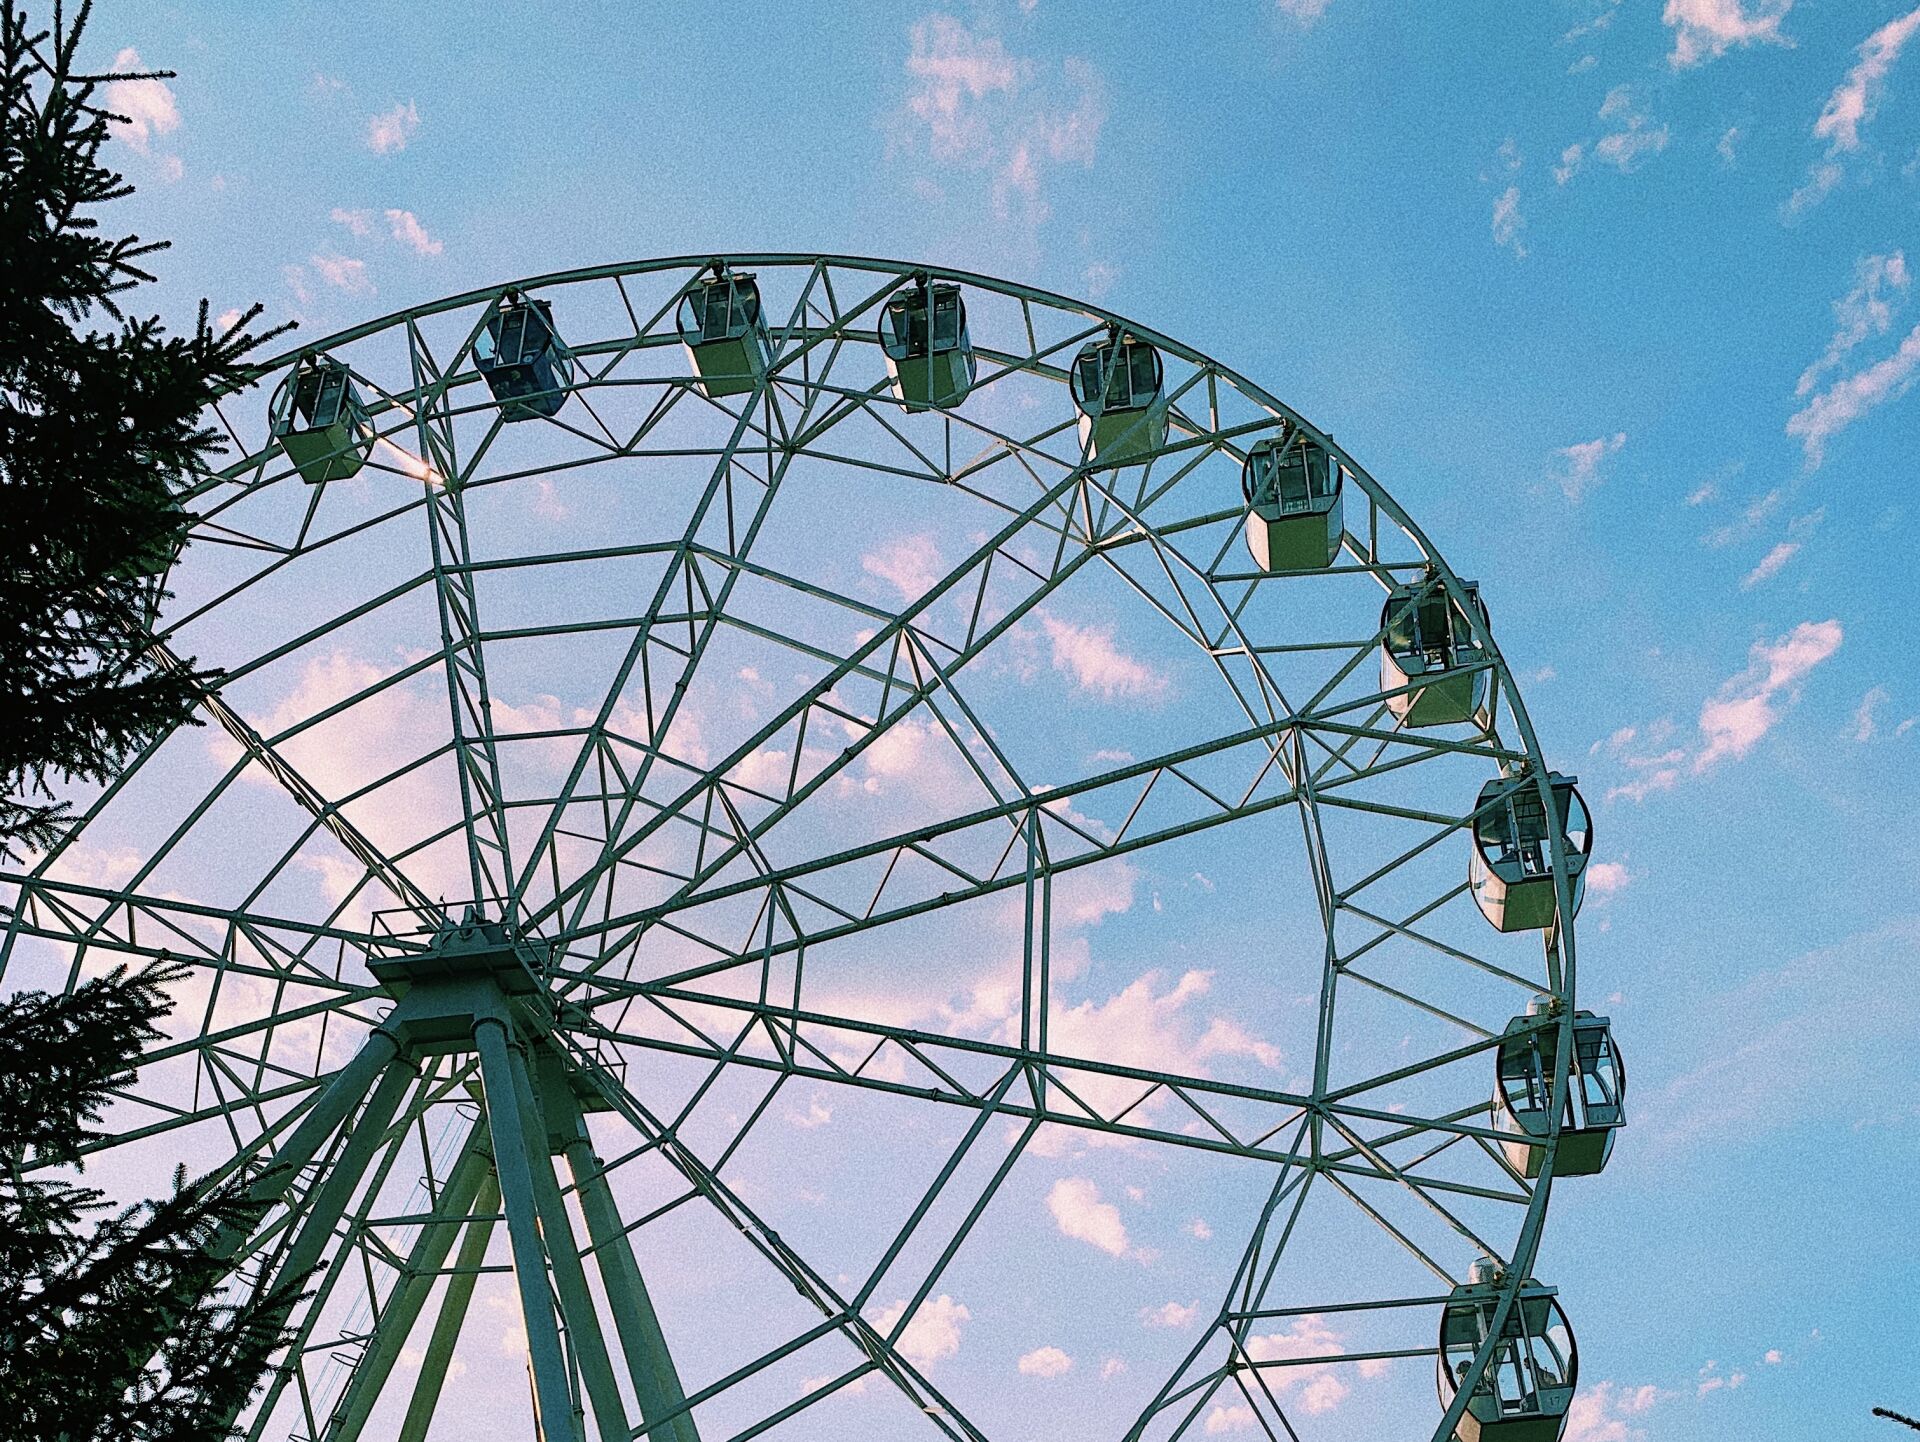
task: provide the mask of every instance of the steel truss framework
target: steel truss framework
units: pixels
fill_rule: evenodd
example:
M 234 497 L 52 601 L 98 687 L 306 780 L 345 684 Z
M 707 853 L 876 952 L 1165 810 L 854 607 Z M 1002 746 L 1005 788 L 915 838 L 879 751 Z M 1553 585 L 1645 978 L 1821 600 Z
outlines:
M 469 293 L 343 332 L 304 350 L 349 364 L 380 436 L 360 477 L 308 487 L 265 435 L 258 392 L 217 406 L 236 460 L 192 496 L 193 548 L 171 574 L 161 647 L 227 668 L 204 702 L 218 764 L 201 785 L 169 737 L 96 795 L 66 846 L 5 885 L 8 981 L 71 983 L 115 960 L 170 955 L 193 966 L 177 1033 L 151 1051 L 98 1150 L 109 1157 L 219 1155 L 275 1205 L 258 1231 L 224 1240 L 237 1290 L 317 1267 L 288 1352 L 244 1422 L 249 1437 L 427 1437 L 477 1285 L 512 1275 L 542 1435 L 608 1441 L 798 1434 L 825 1401 L 872 1377 L 901 1393 L 932 1433 L 987 1435 L 901 1339 L 1037 1137 L 1058 1132 L 1240 1160 L 1269 1178 L 1230 1288 L 1180 1366 L 1147 1393 L 1128 1438 L 1195 1436 L 1213 1408 L 1245 1407 L 1268 1438 L 1310 1434 L 1287 1373 L 1434 1355 L 1429 1321 L 1475 1254 L 1508 1264 L 1502 1314 L 1541 1246 L 1557 1129 L 1534 1182 L 1507 1165 L 1487 1109 L 1493 1053 L 1507 1018 L 1545 991 L 1561 1058 L 1571 1056 L 1575 937 L 1498 938 L 1473 914 L 1462 853 L 1479 780 L 1545 761 L 1481 613 L 1416 525 L 1356 461 L 1271 395 L 1185 345 L 1085 303 L 961 273 L 980 376 L 964 406 L 910 416 L 894 401 L 874 336 L 879 308 L 924 268 L 854 258 L 730 256 L 759 274 L 769 313 L 767 376 L 744 395 L 707 399 L 672 328 L 673 303 L 711 258 L 656 261 L 534 278 L 513 288 L 551 301 L 580 373 L 555 419 L 507 426 L 472 357 L 497 291 Z M 1054 1049 L 1056 891 L 1083 870 L 1295 832 L 1314 934 L 1291 949 L 1318 988 L 1313 1054 L 1288 1090 Z M 1097 581 L 1158 634 L 1189 646 L 1211 708 L 1189 738 L 1039 776 L 983 693 L 1070 586 Z M 794 1084 L 862 1090 L 963 1118 L 958 1142 L 858 1271 L 802 1255 L 730 1177 L 730 1165 Z M 998 898 L 1023 917 L 1018 1009 L 993 1036 L 849 1013 L 809 985 L 810 965 Z M 809 1321 L 717 1368 L 677 1358 L 641 1273 L 655 1230 L 692 1208 L 710 1212 L 802 1300 Z M 970 511 L 963 552 L 890 605 L 808 564 L 777 523 L 832 475 L 916 488 Z M 1347 537 L 1336 564 L 1314 574 L 1260 575 L 1241 546 L 1237 473 L 1248 446 L 1287 425 L 1322 439 L 1348 472 Z M 1383 590 L 1410 582 L 1451 593 L 1488 659 L 1490 724 L 1404 730 L 1378 682 L 1376 614 Z M 1075 351 L 1116 324 L 1153 342 L 1167 360 L 1168 440 L 1137 462 L 1105 468 L 1082 452 L 1063 381 Z M 597 470 L 662 482 L 664 526 L 531 547 L 500 521 L 500 501 L 582 483 Z M 942 747 L 968 788 L 905 825 L 850 837 L 835 808 L 890 743 L 909 733 Z M 1413 1281 L 1388 1296 L 1301 1294 L 1285 1263 L 1304 1246 L 1309 1196 L 1358 1216 Z M 696 738 L 702 684 L 744 643 L 788 657 L 796 679 L 720 742 Z M 601 659 L 588 703 L 505 716 L 498 682 L 528 649 L 578 644 Z M 380 627 L 412 628 L 417 648 L 288 709 L 281 679 Z M 372 737 L 422 685 L 445 694 L 437 734 L 396 758 Z M 1260 1331 L 1306 1315 L 1351 1319 L 1351 1345 L 1276 1352 Z M 1411 1054 L 1347 1045 L 1370 1005 L 1426 1026 Z M 575 574 L 619 577 L 594 600 L 557 617 L 531 601 Z M 236 847 L 232 819 L 271 802 L 294 821 Z M 1450 1436 L 1470 1387 L 1449 1408 L 1375 1430 Z M 322 736 L 364 740 L 368 766 L 347 778 Z M 701 1109 L 747 1096 L 724 1141 Z M 801 1358 L 824 1379 L 770 1386 Z M 1557 836 L 1552 854 L 1563 917 L 1570 897 Z M 1425 1345 L 1389 1325 L 1417 1313 Z

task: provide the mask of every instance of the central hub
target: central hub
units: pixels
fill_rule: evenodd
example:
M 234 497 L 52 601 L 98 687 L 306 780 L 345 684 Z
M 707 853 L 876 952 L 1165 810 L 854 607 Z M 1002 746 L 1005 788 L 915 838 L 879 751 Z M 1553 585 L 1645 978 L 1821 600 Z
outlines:
M 473 907 L 459 924 L 445 922 L 432 936 L 427 948 L 369 952 L 366 965 L 385 991 L 399 1003 L 389 1020 L 410 1048 L 463 1049 L 471 1045 L 472 1027 L 481 1017 L 505 1017 L 508 1000 L 545 993 L 544 948 L 521 937 L 509 923 L 484 920 Z

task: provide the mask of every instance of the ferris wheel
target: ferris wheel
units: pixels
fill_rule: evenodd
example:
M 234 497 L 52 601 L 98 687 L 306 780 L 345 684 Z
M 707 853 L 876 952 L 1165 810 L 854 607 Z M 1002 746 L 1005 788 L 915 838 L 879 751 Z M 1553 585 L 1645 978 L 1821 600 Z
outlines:
M 82 803 L 83 823 L 32 871 L 0 875 L 7 984 L 63 989 L 119 962 L 166 955 L 188 966 L 174 1014 L 86 1160 L 101 1185 L 153 1195 L 175 1168 L 243 1175 L 270 1208 L 257 1229 L 221 1239 L 235 1293 L 311 1271 L 286 1355 L 239 1422 L 250 1439 L 537 1435 L 552 1442 L 885 1436 L 1347 1437 L 1557 1438 L 1578 1366 L 1561 1300 L 1537 1275 L 1551 1184 L 1602 1170 L 1623 1117 L 1624 1071 L 1606 1019 L 1577 1006 L 1574 927 L 1593 839 L 1587 807 L 1541 752 L 1479 593 L 1341 446 L 1265 391 L 1177 340 L 1091 305 L 971 273 L 842 256 L 748 255 L 658 260 L 543 276 L 414 308 L 299 348 L 215 408 L 234 461 L 186 496 L 192 543 L 165 572 L 160 655 L 222 669 L 197 727 L 161 739 Z M 1107 1359 L 1027 1344 L 1099 1333 L 1114 1308 L 1139 1347 Z M 1126 1310 L 1146 1285 L 1176 1298 L 1162 1314 Z M 1155 1207 L 1187 1240 L 1147 1245 Z

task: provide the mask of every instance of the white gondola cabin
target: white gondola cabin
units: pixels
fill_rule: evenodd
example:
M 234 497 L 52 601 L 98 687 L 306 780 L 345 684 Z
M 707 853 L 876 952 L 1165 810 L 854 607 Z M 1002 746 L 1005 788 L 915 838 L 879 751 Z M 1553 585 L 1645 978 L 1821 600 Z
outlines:
M 510 422 L 553 417 L 564 405 L 574 378 L 574 361 L 553 324 L 550 301 L 522 297 L 509 291 L 491 313 L 475 342 L 474 359 L 500 409 L 502 421 Z
M 1116 330 L 1106 340 L 1087 344 L 1077 355 L 1070 376 L 1071 395 L 1080 414 L 1079 433 L 1086 456 L 1104 465 L 1121 465 L 1140 460 L 1164 446 L 1167 433 L 1167 408 L 1162 360 L 1157 349 L 1145 340 Z
M 1577 914 L 1584 892 L 1585 870 L 1593 839 L 1590 815 L 1572 777 L 1550 772 L 1547 779 L 1552 799 L 1551 821 L 1532 772 L 1494 779 L 1483 788 L 1476 802 L 1469 881 L 1476 903 L 1489 921 L 1501 932 L 1544 929 L 1555 921 L 1556 899 L 1549 838 L 1550 826 L 1557 827 L 1565 857 L 1571 908 Z
M 349 478 L 360 470 L 373 448 L 376 432 L 345 363 L 323 356 L 303 356 L 276 394 L 269 411 L 272 435 L 306 482 L 313 484 Z
M 896 399 L 909 411 L 945 410 L 959 405 L 969 393 L 977 376 L 977 363 L 970 343 L 964 299 L 958 285 L 921 276 L 889 300 L 882 314 L 879 335 Z
M 1242 487 L 1248 510 L 1245 529 L 1249 551 L 1258 568 L 1269 573 L 1322 569 L 1330 565 L 1338 554 L 1343 537 L 1342 468 L 1322 445 L 1298 428 L 1291 427 L 1284 436 L 1264 438 L 1250 448 L 1243 468 Z
M 1554 1290 L 1530 1279 L 1522 1283 L 1498 1335 L 1492 1355 L 1457 1423 L 1455 1435 L 1462 1442 L 1557 1442 L 1564 1430 L 1577 1383 L 1578 1355 L 1571 1328 Z M 1493 1322 L 1504 1280 L 1500 1266 L 1489 1257 L 1474 1263 L 1470 1281 L 1452 1290 L 1442 1313 L 1436 1382 L 1442 1407 L 1451 1406 L 1479 1348 L 1493 1332 Z
M 1382 611 L 1381 686 L 1391 713 L 1406 727 L 1426 727 L 1484 719 L 1491 690 L 1491 673 L 1486 664 L 1489 655 L 1474 640 L 1470 622 L 1436 578 L 1430 575 L 1416 585 L 1395 587 Z M 1460 585 L 1483 627 L 1488 615 L 1475 583 L 1464 582 Z
M 710 277 L 695 284 L 681 296 L 676 323 L 691 366 L 699 377 L 701 392 L 711 399 L 750 392 L 760 385 L 767 372 L 771 347 L 755 275 L 716 268 Z
M 1493 1111 L 1496 1128 L 1512 1136 L 1501 1144 L 1510 1166 L 1529 1179 L 1539 1176 L 1551 1117 L 1551 1093 L 1558 1070 L 1559 1023 L 1549 999 L 1538 998 L 1526 1014 L 1509 1022 L 1499 1047 Z M 1624 1117 L 1625 1069 L 1611 1034 L 1609 1019 L 1579 1009 L 1572 1021 L 1574 1058 L 1554 1166 L 1555 1177 L 1594 1175 L 1605 1167 Z

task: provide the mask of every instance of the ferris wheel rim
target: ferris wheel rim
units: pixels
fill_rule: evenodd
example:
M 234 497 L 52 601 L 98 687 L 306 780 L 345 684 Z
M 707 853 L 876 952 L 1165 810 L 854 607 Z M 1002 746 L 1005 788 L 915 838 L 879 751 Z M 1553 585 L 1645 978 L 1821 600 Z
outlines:
M 1496 639 L 1465 600 L 1462 583 L 1420 526 L 1383 485 L 1323 431 L 1246 375 L 1155 329 L 1078 299 L 968 271 L 874 258 L 774 252 L 664 258 L 555 272 L 462 293 L 384 316 L 280 354 L 254 370 L 253 380 L 264 380 L 311 354 L 345 347 L 411 321 L 496 300 L 505 290 L 535 290 L 706 266 L 717 260 L 740 266 L 834 267 L 879 274 L 926 274 L 1086 316 L 1125 328 L 1191 363 L 1217 373 L 1241 393 L 1320 441 L 1417 547 L 1466 616 L 1489 657 L 1495 679 L 1529 761 L 1544 785 L 1548 769 L 1525 703 Z M 1547 1165 L 1533 1191 L 1513 1254 L 1514 1292 L 1530 1274 L 1554 1174 L 1551 1159 L 1559 1132 L 1560 1098 L 1556 1092 L 1551 1133 L 1546 1142 Z M 1576 993 L 1572 925 L 1560 934 L 1566 1018 L 1561 1023 L 1569 1038 Z M 1564 888 L 1566 870 L 1557 835 L 1553 840 L 1555 875 Z M 1563 1069 L 1555 1085 L 1562 1090 L 1568 1083 Z

